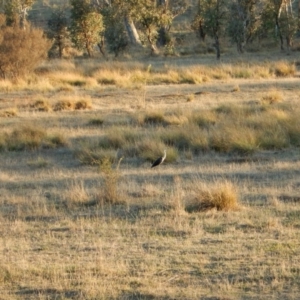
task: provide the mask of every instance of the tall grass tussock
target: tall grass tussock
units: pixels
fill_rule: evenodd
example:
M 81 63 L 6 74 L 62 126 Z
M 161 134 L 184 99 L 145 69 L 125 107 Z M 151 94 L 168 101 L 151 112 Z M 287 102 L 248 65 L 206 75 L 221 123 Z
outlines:
M 186 210 L 191 213 L 193 212 L 206 211 L 211 209 L 215 209 L 219 211 L 226 211 L 235 210 L 239 207 L 239 203 L 237 190 L 235 186 L 231 182 L 227 181 L 221 182 L 215 182 L 212 186 L 202 185 L 196 185 L 195 192 L 194 190 L 195 195 L 193 199 L 189 201 L 186 205 Z

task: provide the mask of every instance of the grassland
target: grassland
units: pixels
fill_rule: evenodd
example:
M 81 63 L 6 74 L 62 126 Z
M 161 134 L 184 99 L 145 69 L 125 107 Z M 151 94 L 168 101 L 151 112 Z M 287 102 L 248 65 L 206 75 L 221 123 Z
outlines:
M 229 59 L 216 64 L 213 58 L 167 58 L 137 62 L 71 61 L 52 61 L 40 66 L 36 75 L 19 82 L 1 81 L 0 86 L 0 225 L 0 299 L 273 299 L 298 299 L 300 291 L 300 211 L 299 207 L 300 143 L 300 93 L 296 52 L 287 57 L 269 60 L 268 56 L 256 58 L 249 56 L 243 60 Z M 150 169 L 151 163 L 163 150 L 167 148 L 167 158 L 164 164 L 155 169 Z

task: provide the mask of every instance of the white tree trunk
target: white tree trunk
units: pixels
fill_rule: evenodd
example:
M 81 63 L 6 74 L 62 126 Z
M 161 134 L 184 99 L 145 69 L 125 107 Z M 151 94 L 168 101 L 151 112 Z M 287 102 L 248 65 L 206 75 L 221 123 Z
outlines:
M 133 22 L 129 17 L 125 17 L 124 20 L 125 25 L 129 38 L 131 44 L 136 45 L 142 45 L 140 40 L 139 35 L 136 28 L 134 23 Z

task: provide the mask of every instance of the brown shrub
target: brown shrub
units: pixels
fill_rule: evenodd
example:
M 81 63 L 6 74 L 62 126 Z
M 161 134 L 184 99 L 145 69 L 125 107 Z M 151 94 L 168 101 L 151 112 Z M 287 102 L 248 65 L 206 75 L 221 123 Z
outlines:
M 29 28 L 25 30 L 17 27 L 3 27 L 0 31 L 0 76 L 3 78 L 19 78 L 33 71 L 36 66 L 40 63 L 42 59 L 46 58 L 49 49 L 52 43 L 44 37 L 43 31 L 39 29 Z

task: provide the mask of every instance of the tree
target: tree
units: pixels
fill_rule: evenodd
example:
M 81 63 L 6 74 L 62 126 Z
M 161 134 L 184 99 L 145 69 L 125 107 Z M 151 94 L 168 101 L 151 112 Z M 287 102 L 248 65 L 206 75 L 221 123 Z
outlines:
M 54 9 L 48 21 L 48 26 L 49 30 L 48 35 L 51 39 L 54 39 L 53 47 L 58 49 L 58 54 L 61 59 L 62 57 L 64 48 L 69 44 L 69 43 L 68 21 L 65 10 L 63 8 Z
M 196 36 L 202 40 L 204 43 L 206 35 L 204 21 L 203 12 L 203 8 L 201 4 L 202 0 L 198 0 L 197 2 L 197 6 L 196 7 L 197 11 L 192 21 L 191 28 L 196 34 Z
M 127 33 L 128 37 L 129 43 L 136 46 L 141 46 L 142 44 L 137 30 L 134 21 L 133 12 L 135 9 L 135 0 L 91 0 L 93 4 L 97 9 L 97 11 L 102 13 L 103 15 L 107 15 L 107 12 L 111 10 L 108 14 L 114 17 L 109 23 L 117 22 L 118 23 L 117 27 L 121 27 L 120 25 L 123 21 L 124 27 Z M 110 31 L 113 28 L 106 29 Z
M 261 19 L 263 8 L 263 3 L 258 0 L 234 0 L 230 7 L 230 13 L 228 31 L 232 41 L 237 44 L 238 52 L 243 53 L 245 45 L 252 39 L 254 38 L 260 27 L 261 23 Z
M 199 4 L 201 8 L 198 12 L 198 16 L 203 21 L 203 25 L 207 34 L 214 39 L 215 43 L 214 44 L 216 49 L 216 53 L 217 59 L 220 59 L 221 54 L 220 47 L 220 38 L 225 32 L 225 25 L 223 24 L 226 20 L 227 12 L 227 4 L 228 4 L 226 0 L 199 0 Z
M 291 0 L 269 0 L 265 8 L 264 13 L 263 24 L 265 28 L 270 28 L 274 31 L 276 39 L 279 37 L 281 50 L 284 50 L 284 39 L 286 40 L 286 44 L 288 51 L 292 45 L 294 35 L 297 30 L 297 18 L 294 13 L 292 4 Z
M 8 26 L 12 26 L 19 25 L 21 28 L 26 29 L 28 11 L 32 6 L 34 4 L 35 0 L 2 0 L 1 7 L 4 12 L 6 16 L 6 23 Z
M 291 47 L 293 42 L 293 38 L 295 33 L 297 29 L 297 20 L 294 14 L 293 10 L 292 1 L 290 0 L 273 0 L 273 4 L 274 2 L 276 9 L 277 7 L 276 14 L 276 26 L 280 32 L 280 33 L 284 38 L 285 36 L 286 42 L 287 50 L 290 50 Z M 283 49 L 283 46 L 281 42 L 281 49 Z
M 115 6 L 111 6 L 102 10 L 103 15 L 104 17 L 105 31 L 104 35 L 108 45 L 109 51 L 114 53 L 116 58 L 121 51 L 125 50 L 129 42 L 127 36 L 125 27 L 124 18 L 120 14 L 119 8 Z
M 101 14 L 95 11 L 89 0 L 71 0 L 71 22 L 70 31 L 72 39 L 75 45 L 79 49 L 85 49 L 89 57 L 91 57 L 93 53 L 93 47 L 99 43 L 101 39 L 101 34 L 103 33 L 104 29 L 103 19 Z
M 187 8 L 187 1 L 185 0 L 156 0 L 158 4 L 156 4 L 160 11 L 160 26 L 158 30 L 158 41 L 157 41 L 159 46 L 165 46 L 171 42 L 170 29 L 174 18 L 183 13 Z

